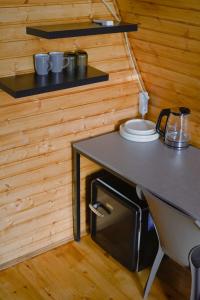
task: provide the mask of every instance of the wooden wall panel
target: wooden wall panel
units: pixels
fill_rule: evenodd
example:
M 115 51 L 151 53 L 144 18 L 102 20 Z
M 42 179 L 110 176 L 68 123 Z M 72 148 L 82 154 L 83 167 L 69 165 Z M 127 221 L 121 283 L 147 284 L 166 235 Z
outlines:
M 100 1 L 78 0 L 39 0 L 0 0 L 0 76 L 13 75 L 33 71 L 33 54 L 40 52 L 47 52 L 53 50 L 74 50 L 80 48 L 84 49 L 88 52 L 90 64 L 110 74 L 110 81 L 32 96 L 16 100 L 0 90 L 0 268 L 5 267 L 26 257 L 40 252 L 72 239 L 72 221 L 71 152 L 71 142 L 114 130 L 120 122 L 137 115 L 138 87 L 128 59 L 122 34 L 114 34 L 98 36 L 91 36 L 52 40 L 47 40 L 25 34 L 26 25 L 35 24 L 54 24 L 77 21 L 88 21 L 91 16 L 106 18 L 111 17 Z M 82 231 L 85 232 L 85 197 L 84 192 L 85 176 L 99 168 L 86 160 L 81 160 L 82 170 Z
M 150 95 L 150 101 L 149 114 L 148 119 L 156 120 L 161 109 L 163 108 L 179 106 L 186 106 L 190 108 L 192 112 L 191 119 L 192 139 L 192 143 L 200 148 L 200 132 L 199 128 L 200 124 L 200 0 L 180 0 L 176 1 L 170 0 L 117 0 L 122 17 L 125 21 L 132 22 L 136 22 L 140 25 L 138 32 L 129 34 L 130 42 L 138 63 L 139 68 L 147 90 Z M 181 294 L 183 299 L 187 299 L 190 291 L 190 274 L 185 269 L 169 260 L 163 262 L 158 275 Z
M 175 1 L 171 0 L 117 0 L 124 21 L 135 22 L 139 23 L 139 31 L 128 35 L 147 89 L 150 94 L 150 112 L 149 117 L 156 120 L 160 110 L 163 108 L 183 105 L 189 107 L 192 111 L 191 119 L 192 139 L 192 143 L 200 148 L 200 135 L 199 131 L 200 119 L 200 111 L 199 107 L 200 95 L 200 4 L 199 0 L 194 0 L 190 1 L 184 0 Z

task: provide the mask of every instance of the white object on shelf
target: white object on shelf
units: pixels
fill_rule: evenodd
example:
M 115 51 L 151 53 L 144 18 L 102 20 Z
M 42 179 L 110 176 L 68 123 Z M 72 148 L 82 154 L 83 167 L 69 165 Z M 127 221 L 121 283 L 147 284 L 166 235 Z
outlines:
M 138 119 L 134 119 L 127 121 L 124 125 L 125 129 L 127 132 L 128 133 L 136 135 L 147 135 L 154 134 L 156 131 L 155 126 L 156 128 L 156 124 L 153 122 L 148 120 Z
M 93 23 L 101 24 L 99 25 L 106 26 L 114 26 L 114 21 L 112 20 L 103 20 L 95 19 L 94 18 Z
M 143 135 L 131 134 L 126 131 L 124 124 L 123 123 L 120 127 L 120 131 L 119 131 L 121 136 L 126 139 L 131 141 L 140 142 L 148 142 L 156 140 L 159 138 L 159 134 L 157 133 L 147 135 Z

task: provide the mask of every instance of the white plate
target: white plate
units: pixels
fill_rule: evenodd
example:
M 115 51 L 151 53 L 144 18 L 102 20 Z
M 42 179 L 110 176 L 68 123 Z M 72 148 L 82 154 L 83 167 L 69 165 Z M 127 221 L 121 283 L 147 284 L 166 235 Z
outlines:
M 155 130 L 156 124 L 148 120 L 138 119 L 133 119 L 128 121 L 124 124 L 126 132 L 131 134 L 138 135 L 150 135 L 155 133 L 157 131 Z
M 119 131 L 121 136 L 126 139 L 131 141 L 140 142 L 148 142 L 156 140 L 159 138 L 159 134 L 157 133 L 156 133 L 149 135 L 134 135 L 126 132 L 125 129 L 124 125 L 121 125 L 120 127 L 120 131 Z

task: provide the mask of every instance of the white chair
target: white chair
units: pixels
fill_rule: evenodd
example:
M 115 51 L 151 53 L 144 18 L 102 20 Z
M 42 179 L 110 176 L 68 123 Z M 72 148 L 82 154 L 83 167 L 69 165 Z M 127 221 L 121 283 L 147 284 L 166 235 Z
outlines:
M 167 204 L 146 190 L 142 189 L 144 195 L 148 203 L 150 212 L 154 221 L 159 241 L 159 248 L 144 290 L 144 299 L 146 299 L 149 293 L 152 284 L 164 254 L 168 255 L 172 259 L 181 265 L 186 267 L 190 266 L 192 280 L 190 300 L 200 300 L 200 230 L 198 222 Z

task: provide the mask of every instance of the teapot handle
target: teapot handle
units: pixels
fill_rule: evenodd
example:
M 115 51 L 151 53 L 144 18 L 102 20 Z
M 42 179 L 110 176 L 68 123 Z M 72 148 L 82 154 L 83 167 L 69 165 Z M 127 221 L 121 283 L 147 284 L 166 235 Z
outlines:
M 165 135 L 166 127 L 169 116 L 171 112 L 171 110 L 169 109 L 163 109 L 160 113 L 160 114 L 157 121 L 156 128 L 156 132 L 160 134 L 160 135 L 164 137 Z M 162 120 L 162 119 L 165 115 L 167 118 L 166 117 L 166 122 L 164 128 L 164 129 L 163 131 L 160 127 Z

